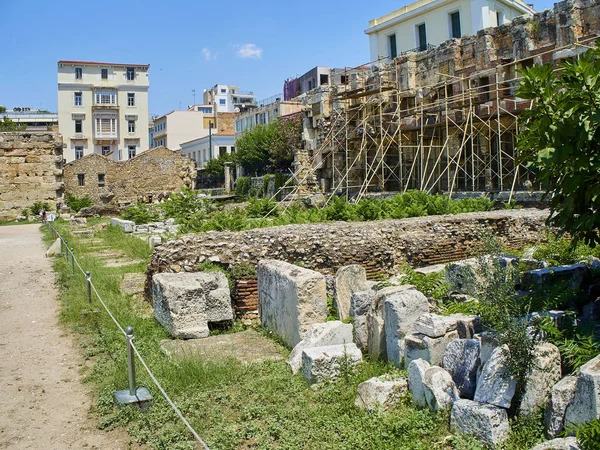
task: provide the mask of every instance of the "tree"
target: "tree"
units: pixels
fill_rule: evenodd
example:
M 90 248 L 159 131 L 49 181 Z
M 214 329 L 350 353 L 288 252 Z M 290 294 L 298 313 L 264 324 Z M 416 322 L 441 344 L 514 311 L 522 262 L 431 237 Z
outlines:
M 1 121 L 0 119 L 0 132 L 3 131 L 22 131 L 26 130 L 27 126 L 24 124 L 18 124 L 13 121 L 6 116 L 5 115 Z
M 204 166 L 204 174 L 212 179 L 216 181 L 223 181 L 225 176 L 225 172 L 224 165 L 225 162 L 231 162 L 233 159 L 233 155 L 225 153 L 216 158 L 212 159 L 207 162 Z
M 524 77 L 517 92 L 518 97 L 534 100 L 535 108 L 524 112 L 521 117 L 524 128 L 517 139 L 521 159 L 536 173 L 536 180 L 544 186 L 550 198 L 551 214 L 547 222 L 570 234 L 576 241 L 581 239 L 590 244 L 599 244 L 600 213 L 600 46 L 580 56 L 576 61 L 566 61 L 559 64 L 559 71 L 554 71 L 551 65 L 537 65 L 522 71 Z
M 270 162 L 274 169 L 285 173 L 291 166 L 294 159 L 295 152 L 302 147 L 302 117 L 299 115 L 281 118 L 274 123 L 274 135 L 270 144 Z
M 274 131 L 273 123 L 268 125 L 260 125 L 249 131 L 243 134 L 240 138 L 236 140 L 236 150 L 234 158 L 235 162 L 241 165 L 247 173 L 259 175 L 267 172 L 267 168 L 269 164 L 269 148 L 273 139 Z

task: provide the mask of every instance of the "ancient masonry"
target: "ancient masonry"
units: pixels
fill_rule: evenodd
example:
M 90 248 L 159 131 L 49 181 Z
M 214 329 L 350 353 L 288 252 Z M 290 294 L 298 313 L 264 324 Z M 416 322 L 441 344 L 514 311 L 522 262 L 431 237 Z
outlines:
M 434 192 L 477 191 L 513 191 L 530 187 L 530 173 L 516 163 L 516 138 L 519 128 L 519 115 L 533 105 L 515 95 L 521 76 L 518 70 L 538 63 L 555 63 L 574 58 L 594 45 L 600 31 L 600 3 L 596 0 L 567 0 L 535 15 L 516 18 L 512 23 L 479 31 L 476 35 L 450 40 L 428 51 L 403 53 L 389 63 L 382 61 L 348 70 L 345 84 L 321 87 L 309 93 L 305 100 L 304 139 L 306 148 L 297 155 L 296 162 L 300 193 L 308 187 L 326 192 L 352 194 L 360 198 L 370 191 L 399 191 L 417 189 Z
M 134 203 L 138 201 L 152 202 L 164 197 L 167 193 L 179 191 L 183 187 L 191 188 L 195 177 L 196 170 L 194 162 L 178 153 L 169 150 L 163 147 L 159 147 L 142 153 L 134 158 L 126 161 L 114 161 L 98 154 L 89 155 L 65 165 L 64 174 L 65 192 L 69 195 L 90 197 L 97 204 L 112 204 L 121 205 Z
M 236 268 L 245 267 L 244 275 L 235 280 L 236 288 L 232 294 L 238 315 L 255 312 L 257 308 L 257 284 L 253 270 L 261 259 L 275 259 L 292 263 L 333 276 L 339 268 L 351 264 L 359 264 L 365 267 L 369 279 L 377 279 L 383 275 L 390 275 L 404 263 L 419 267 L 456 261 L 471 255 L 478 244 L 482 231 L 494 231 L 512 247 L 517 248 L 540 241 L 548 212 L 534 209 L 499 211 L 372 222 L 367 226 L 363 223 L 352 223 L 342 222 L 274 227 L 237 232 L 211 232 L 198 235 L 188 235 L 156 247 L 147 272 L 147 297 L 151 298 L 151 280 L 154 273 L 171 272 L 197 272 L 201 263 L 211 261 L 234 273 L 241 273 Z
M 1 132 L 0 137 L 0 220 L 16 219 L 24 208 L 28 208 L 38 201 L 42 201 L 54 206 L 63 193 L 62 173 L 63 155 L 63 144 L 61 135 L 57 133 L 35 132 Z

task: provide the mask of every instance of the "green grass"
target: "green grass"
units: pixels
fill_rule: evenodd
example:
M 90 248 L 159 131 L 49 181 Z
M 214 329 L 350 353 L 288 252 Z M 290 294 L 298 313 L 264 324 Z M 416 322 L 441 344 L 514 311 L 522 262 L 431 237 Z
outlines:
M 134 326 L 137 347 L 163 386 L 191 423 L 212 449 L 444 449 L 483 448 L 471 438 L 452 435 L 448 429 L 448 412 L 436 414 L 413 408 L 408 397 L 398 408 L 386 414 L 365 412 L 353 406 L 358 384 L 366 379 L 396 370 L 381 362 L 365 362 L 357 373 L 346 372 L 341 380 L 315 388 L 309 387 L 301 375 L 292 375 L 284 361 L 258 363 L 243 365 L 233 360 L 211 361 L 167 358 L 160 350 L 160 341 L 169 337 L 153 318 L 145 318 L 138 314 L 130 297 L 120 292 L 119 285 L 123 274 L 129 271 L 144 271 L 151 252 L 141 240 L 129 236 L 114 228 L 95 233 L 105 244 L 142 260 L 140 264 L 123 268 L 106 268 L 99 259 L 90 255 L 82 240 L 70 236 L 64 222 L 56 224 L 73 248 L 84 269 L 91 271 L 94 284 L 122 326 Z M 88 309 L 83 275 L 71 275 L 71 266 L 60 257 L 54 260 L 60 288 L 61 320 L 76 336 L 86 362 L 83 371 L 85 381 L 91 384 L 99 395 L 95 409 L 101 429 L 124 427 L 132 439 L 157 449 L 196 449 L 190 434 L 157 390 L 141 366 L 137 365 L 138 385 L 147 387 L 154 397 L 152 406 L 145 412 L 127 408 L 116 408 L 112 399 L 113 391 L 127 388 L 126 350 L 124 338 L 105 313 L 81 315 L 81 309 Z M 527 442 L 539 441 L 543 438 L 537 431 Z M 45 238 L 49 244 L 53 239 L 48 231 Z M 520 442 L 524 432 L 513 438 Z M 266 337 L 272 334 L 260 329 Z M 95 299 L 93 306 L 101 308 Z

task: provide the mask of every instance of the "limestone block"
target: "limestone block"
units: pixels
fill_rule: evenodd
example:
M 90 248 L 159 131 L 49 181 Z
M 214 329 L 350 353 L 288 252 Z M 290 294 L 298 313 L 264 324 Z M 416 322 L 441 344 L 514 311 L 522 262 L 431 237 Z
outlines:
M 135 228 L 135 224 L 133 221 L 129 221 L 117 218 L 111 218 L 111 225 L 113 226 L 117 226 L 122 228 L 124 232 L 128 233 L 132 233 L 133 232 Z
M 72 227 L 83 227 L 87 225 L 87 218 L 79 217 L 73 217 L 69 218 L 69 225 Z
M 310 385 L 311 384 L 339 378 L 343 370 L 354 370 L 359 363 L 362 362 L 362 352 L 352 343 L 350 344 L 338 345 L 323 347 L 308 348 L 302 351 L 302 373 Z
M 414 331 L 414 324 L 420 315 L 429 312 L 429 304 L 427 298 L 420 292 L 414 289 L 408 289 L 386 297 L 383 303 L 383 313 L 385 332 L 387 360 L 396 364 L 399 368 L 405 355 L 404 348 L 404 339 L 406 335 Z
M 454 402 L 451 412 L 450 426 L 452 431 L 471 435 L 477 439 L 494 448 L 507 439 L 510 431 L 510 427 L 506 410 L 495 406 L 465 399 L 461 399 Z
M 436 366 L 432 366 L 425 371 L 423 378 L 423 388 L 425 395 L 425 399 L 428 406 L 431 411 L 437 411 L 443 409 L 450 409 L 455 401 L 459 399 L 459 393 L 452 378 L 448 372 L 441 368 Z
M 558 283 L 567 281 L 572 289 L 580 286 L 584 279 L 589 273 L 588 267 L 584 264 L 573 264 L 571 265 L 551 267 L 523 272 L 521 276 L 521 283 L 524 289 L 532 289 L 541 286 L 549 287 Z
M 183 339 L 207 337 L 209 334 L 208 323 L 229 320 L 233 319 L 230 294 L 227 279 L 222 272 L 201 273 L 164 273 L 154 275 L 152 279 L 153 304 L 156 318 L 167 330 L 173 337 Z
M 452 314 L 448 316 L 456 320 L 457 326 L 456 328 L 459 334 L 459 339 L 472 339 L 478 333 L 482 332 L 482 325 L 480 317 L 475 315 L 467 315 L 458 313 L 456 314 Z
M 304 336 L 303 340 L 296 345 L 291 352 L 287 362 L 294 374 L 300 372 L 302 361 L 302 351 L 308 348 L 332 346 L 333 345 L 348 344 L 353 342 L 353 326 L 350 324 L 345 324 L 340 321 L 333 321 L 315 324 L 312 324 Z
M 412 360 L 423 359 L 427 361 L 431 364 L 441 366 L 443 360 L 447 345 L 454 340 L 458 338 L 458 334 L 455 330 L 439 338 L 433 338 L 420 334 L 411 334 L 406 336 L 404 343 L 405 347 L 404 366 L 407 367 Z
M 445 264 L 436 264 L 438 265 L 426 266 L 428 267 L 418 268 L 414 269 L 414 272 L 423 275 L 429 275 L 435 273 L 439 273 L 444 271 L 446 266 Z
M 416 332 L 432 338 L 438 338 L 443 336 L 447 333 L 456 330 L 457 325 L 457 321 L 451 317 L 443 316 L 431 313 L 420 315 L 420 317 L 415 321 L 414 328 Z
M 259 311 L 262 325 L 283 338 L 287 345 L 293 347 L 301 341 L 311 325 L 315 323 L 324 322 L 327 316 L 327 303 L 325 278 L 317 272 L 299 267 L 282 261 L 270 260 L 261 260 L 258 265 L 257 270 Z
M 61 239 L 59 238 L 58 237 L 48 249 L 46 252 L 46 257 L 54 256 L 60 253 L 61 249 Z
M 495 349 L 484 366 L 478 381 L 474 398 L 475 402 L 487 403 L 504 408 L 509 408 L 516 389 L 516 381 L 508 375 L 507 363 L 508 351 L 508 346 L 504 345 Z
M 554 385 L 551 392 L 550 400 L 546 406 L 544 415 L 546 427 L 545 433 L 547 438 L 555 438 L 563 429 L 565 414 L 567 407 L 572 401 L 576 391 L 577 377 L 572 375 L 564 378 Z
M 481 352 L 480 357 L 482 367 L 488 361 L 492 353 L 498 346 L 498 340 L 496 334 L 492 331 L 485 331 L 475 336 L 475 338 L 479 340 L 481 344 Z
M 580 450 L 581 448 L 576 437 L 568 437 L 566 438 L 559 438 L 544 442 L 533 447 L 532 450 Z
M 408 384 L 406 378 L 389 379 L 389 376 L 383 375 L 384 376 L 372 378 L 360 384 L 357 389 L 357 395 L 355 401 L 355 405 L 360 408 L 368 411 L 381 410 L 388 410 L 398 405 L 406 394 L 408 388 Z
M 338 313 L 340 320 L 345 319 L 350 316 L 351 302 L 352 293 L 368 289 L 367 283 L 366 272 L 362 266 L 355 264 L 356 265 L 343 266 L 337 271 L 335 279 L 335 300 Z
M 480 350 L 481 348 L 480 341 L 476 339 L 458 339 L 449 343 L 446 348 L 443 360 L 443 368 L 447 370 L 455 383 L 461 397 L 472 399 L 475 393 L 477 378 L 477 371 L 480 364 Z
M 373 302 L 374 302 L 376 296 L 376 292 L 372 289 L 368 289 L 363 291 L 352 292 L 350 303 L 350 307 L 349 316 L 355 318 L 366 315 L 369 311 Z
M 558 348 L 552 344 L 545 342 L 537 345 L 534 350 L 532 367 L 527 377 L 525 389 L 520 406 L 520 414 L 532 414 L 541 406 L 545 405 L 549 398 L 553 387 L 561 379 L 561 360 Z
M 589 361 L 580 368 L 580 372 L 577 378 L 576 389 L 572 402 L 568 405 L 565 416 L 565 425 L 584 423 L 600 418 L 600 356 Z
M 464 294 L 470 294 L 473 292 L 476 279 L 476 272 L 478 265 L 477 259 L 473 258 L 467 260 L 459 261 L 448 264 L 445 269 L 445 280 L 449 285 L 449 291 L 452 292 Z
M 354 319 L 353 328 L 353 340 L 357 347 L 364 351 L 368 349 L 368 341 L 367 316 L 360 316 Z
M 423 381 L 425 373 L 431 366 L 428 362 L 422 359 L 418 359 L 411 362 L 408 367 L 408 385 L 414 406 L 423 408 L 427 406 Z

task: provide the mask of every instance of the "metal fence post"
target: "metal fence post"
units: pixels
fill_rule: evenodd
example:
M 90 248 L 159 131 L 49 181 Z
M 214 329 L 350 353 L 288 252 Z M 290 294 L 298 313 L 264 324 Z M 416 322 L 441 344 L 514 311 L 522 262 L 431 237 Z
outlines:
M 88 304 L 91 304 L 91 275 L 89 271 L 87 272 L 85 272 L 86 280 L 87 296 Z
M 64 254 L 65 256 L 65 260 L 68 264 L 69 251 L 69 248 L 66 242 L 67 241 L 64 241 L 65 250 Z
M 72 246 L 70 250 L 71 254 L 71 261 L 72 273 L 75 274 L 75 264 L 74 249 Z
M 60 249 L 61 255 L 64 251 L 64 243 L 62 238 L 58 238 L 60 239 Z
M 135 368 L 134 352 L 133 349 L 132 342 L 134 338 L 133 327 L 130 326 L 126 328 L 127 345 L 128 349 L 127 355 L 128 365 L 129 393 L 132 397 L 136 395 Z
M 128 373 L 129 389 L 114 392 L 114 397 L 118 405 L 138 405 L 143 411 L 149 407 L 152 400 L 152 396 L 148 390 L 144 387 L 136 387 L 135 360 L 135 356 L 133 344 L 134 335 L 132 326 L 128 326 L 125 331 L 127 342 L 127 355 Z

